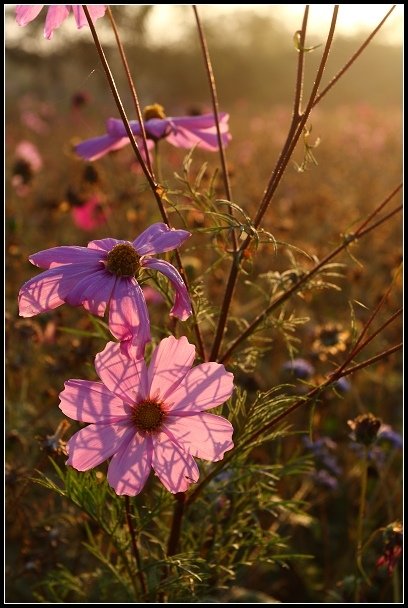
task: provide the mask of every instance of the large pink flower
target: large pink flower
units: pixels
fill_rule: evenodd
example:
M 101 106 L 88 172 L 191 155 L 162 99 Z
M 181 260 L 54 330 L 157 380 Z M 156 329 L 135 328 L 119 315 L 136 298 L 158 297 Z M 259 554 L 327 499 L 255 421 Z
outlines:
M 162 108 L 158 103 L 147 107 L 144 113 L 145 120 L 144 124 L 148 141 L 148 148 L 153 147 L 153 142 L 164 138 L 174 146 L 188 149 L 197 146 L 205 150 L 214 151 L 218 150 L 218 143 L 215 119 L 213 114 L 209 114 L 197 116 L 173 117 L 166 117 Z M 94 161 L 112 151 L 117 150 L 127 145 L 130 141 L 121 119 L 108 118 L 106 126 L 107 134 L 87 140 L 77 145 L 75 149 L 79 156 L 85 159 Z M 220 127 L 223 143 L 227 144 L 231 138 L 228 125 L 229 115 L 225 113 L 220 113 Z M 141 149 L 141 129 L 138 121 L 130 121 L 132 132 L 135 136 Z
M 31 263 L 47 270 L 26 282 L 22 287 L 19 294 L 19 311 L 21 316 L 30 317 L 42 312 L 56 308 L 65 302 L 74 306 L 82 306 L 93 314 L 103 316 L 109 303 L 109 327 L 114 336 L 124 342 L 123 349 L 130 352 L 135 350 L 137 356 L 143 356 L 145 344 L 150 340 L 150 324 L 145 299 L 141 288 L 137 280 L 143 270 L 157 270 L 167 277 L 175 290 L 175 301 L 170 313 L 183 321 L 191 315 L 191 304 L 186 287 L 178 271 L 168 262 L 152 257 L 152 255 L 172 250 L 180 246 L 190 235 L 188 231 L 171 229 L 163 223 L 156 223 L 151 226 L 132 242 L 108 238 L 91 241 L 87 247 L 71 246 L 56 247 L 36 253 L 29 258 Z
M 81 5 L 49 5 L 44 30 L 44 37 L 48 39 L 52 38 L 54 30 L 58 28 L 68 16 L 72 8 L 78 29 L 83 27 L 88 24 L 85 14 Z M 17 5 L 16 10 L 16 20 L 19 26 L 25 26 L 36 18 L 45 5 Z M 106 5 L 87 5 L 91 17 L 93 21 L 104 16 L 106 9 Z
M 91 424 L 75 434 L 68 443 L 68 464 L 80 471 L 90 470 L 112 456 L 108 471 L 108 481 L 117 494 L 134 496 L 142 490 L 152 467 L 164 486 L 172 493 L 183 492 L 199 478 L 199 470 L 193 457 L 214 461 L 222 460 L 225 452 L 233 447 L 232 437 L 233 427 L 225 418 L 204 412 L 225 402 L 233 392 L 233 375 L 225 370 L 223 365 L 211 362 L 192 367 L 196 349 L 184 337 L 177 339 L 171 336 L 161 341 L 154 351 L 148 368 L 143 358 L 131 359 L 122 354 L 119 344 L 111 342 L 96 356 L 95 367 L 102 382 L 79 380 L 68 380 L 60 396 L 60 409 L 70 418 Z

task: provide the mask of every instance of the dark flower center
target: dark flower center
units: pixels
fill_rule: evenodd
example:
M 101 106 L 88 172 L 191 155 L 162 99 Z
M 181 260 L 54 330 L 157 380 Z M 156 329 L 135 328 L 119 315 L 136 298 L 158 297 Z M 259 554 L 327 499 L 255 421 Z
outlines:
M 326 329 L 321 331 L 320 338 L 321 343 L 325 346 L 333 346 L 339 343 L 339 331 L 336 329 Z
M 14 164 L 12 172 L 14 176 L 20 176 L 23 184 L 29 184 L 33 176 L 32 168 L 29 162 L 23 159 L 18 159 Z
M 107 270 L 120 277 L 129 276 L 135 276 L 140 267 L 140 257 L 132 245 L 126 243 L 122 243 L 115 246 L 108 254 L 106 266 Z
M 162 408 L 162 404 L 155 401 L 146 400 L 141 402 L 135 406 L 132 418 L 135 425 L 139 431 L 147 433 L 154 433 L 160 431 L 165 415 L 165 413 Z
M 161 105 L 156 103 L 156 104 L 149 105 L 144 108 L 143 115 L 145 121 L 149 120 L 153 118 L 163 119 L 166 118 L 166 113 L 165 115 L 164 109 Z

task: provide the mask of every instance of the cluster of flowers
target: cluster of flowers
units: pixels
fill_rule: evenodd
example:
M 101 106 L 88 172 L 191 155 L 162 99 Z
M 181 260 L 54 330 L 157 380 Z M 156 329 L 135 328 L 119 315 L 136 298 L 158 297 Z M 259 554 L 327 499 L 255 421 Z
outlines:
M 163 484 L 171 493 L 182 492 L 199 479 L 199 471 L 194 457 L 218 462 L 233 446 L 231 425 L 225 418 L 205 412 L 227 401 L 233 390 L 233 375 L 217 362 L 205 362 L 192 368 L 196 348 L 184 337 L 168 336 L 154 348 L 148 367 L 145 361 L 145 347 L 151 339 L 149 315 L 140 282 L 144 270 L 159 271 L 168 278 L 176 293 L 170 314 L 183 321 L 193 314 L 188 291 L 178 270 L 170 263 L 153 256 L 179 248 L 190 236 L 189 232 L 172 228 L 162 223 L 154 223 L 132 242 L 110 238 L 91 241 L 86 247 L 72 246 L 53 247 L 30 256 L 30 262 L 46 271 L 24 283 L 19 294 L 19 311 L 21 316 L 28 317 L 54 309 L 64 303 L 83 307 L 92 314 L 103 316 L 108 309 L 109 330 L 120 342 L 111 342 L 95 357 L 95 367 L 101 382 L 74 379 L 67 381 L 60 397 L 60 409 L 72 419 L 89 424 L 74 435 L 68 443 L 68 464 L 81 471 L 89 470 L 109 458 L 108 481 L 117 494 L 133 496 L 142 491 L 152 467 Z M 216 122 L 213 115 L 173 118 L 166 118 L 162 107 L 156 104 L 145 111 L 145 127 L 149 143 L 165 137 L 173 145 L 188 148 L 196 145 L 207 150 L 217 150 Z M 110 118 L 106 135 L 78 144 L 77 153 L 84 158 L 93 160 L 130 142 L 121 121 Z M 48 7 L 44 36 L 49 39 L 72 9 L 79 29 L 88 22 L 81 6 L 59 6 Z M 17 5 L 17 23 L 25 26 L 38 15 L 44 5 Z M 225 144 L 229 141 L 228 115 L 224 113 L 221 117 L 221 133 Z M 93 21 L 104 15 L 106 7 L 93 5 L 88 8 Z M 139 123 L 130 123 L 135 136 L 140 136 Z

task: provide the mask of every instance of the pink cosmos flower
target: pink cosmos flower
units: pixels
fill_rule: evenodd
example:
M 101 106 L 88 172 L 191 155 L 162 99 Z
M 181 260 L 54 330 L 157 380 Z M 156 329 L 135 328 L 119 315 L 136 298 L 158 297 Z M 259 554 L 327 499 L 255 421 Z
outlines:
M 232 436 L 233 427 L 225 418 L 204 412 L 223 403 L 231 396 L 233 389 L 233 375 L 225 370 L 223 365 L 211 362 L 192 367 L 196 348 L 184 337 L 177 339 L 171 336 L 162 340 L 153 352 L 149 368 L 143 359 L 129 359 L 121 353 L 119 344 L 111 342 L 95 358 L 95 368 L 102 382 L 79 380 L 68 380 L 60 396 L 60 409 L 70 418 L 91 424 L 75 434 L 68 443 L 68 464 L 80 471 L 90 470 L 112 456 L 108 471 L 108 481 L 118 495 L 134 496 L 142 490 L 152 467 L 162 483 L 172 493 L 183 492 L 199 478 L 199 470 L 193 457 L 214 461 L 222 460 L 225 452 L 233 448 Z
M 153 147 L 153 142 L 164 138 L 174 146 L 188 149 L 197 146 L 205 150 L 214 151 L 218 150 L 218 143 L 215 119 L 213 114 L 209 114 L 198 116 L 172 117 L 166 117 L 162 107 L 158 103 L 146 108 L 144 112 L 145 122 L 144 122 L 149 148 Z M 129 144 L 129 140 L 122 120 L 109 118 L 106 124 L 107 134 L 87 140 L 74 147 L 78 155 L 87 160 L 94 161 L 112 151 L 120 149 Z M 220 126 L 223 143 L 227 144 L 231 138 L 228 125 L 229 115 L 225 113 L 220 113 Z M 139 121 L 130 121 L 131 129 L 137 140 L 140 149 L 144 149 L 140 139 L 141 133 Z
M 81 5 L 49 5 L 44 30 L 44 37 L 48 39 L 52 38 L 54 30 L 58 28 L 68 16 L 72 8 L 78 29 L 82 28 L 88 24 L 85 14 Z M 45 5 L 16 5 L 16 20 L 19 26 L 25 26 L 36 18 Z M 91 17 L 93 21 L 104 16 L 106 9 L 106 5 L 87 5 Z
M 154 258 L 152 255 L 172 250 L 180 246 L 190 235 L 188 231 L 172 229 L 162 223 L 156 223 L 148 228 L 132 242 L 108 238 L 91 241 L 87 247 L 71 246 L 56 247 L 39 252 L 29 257 L 31 263 L 47 270 L 26 282 L 22 287 L 19 294 L 19 311 L 21 316 L 30 317 L 42 312 L 54 309 L 65 302 L 74 306 L 82 306 L 91 313 L 102 316 L 109 304 L 109 326 L 113 335 L 123 342 L 122 349 L 130 355 L 135 352 L 137 356 L 143 356 L 145 344 L 150 341 L 150 324 L 145 299 L 141 288 L 137 280 L 143 270 L 157 270 L 167 277 L 175 290 L 175 301 L 170 313 L 183 321 L 191 315 L 191 304 L 186 287 L 178 271 L 168 262 Z
M 100 198 L 96 195 L 90 197 L 81 205 L 74 206 L 71 211 L 73 220 L 76 226 L 85 231 L 91 231 L 100 226 L 106 223 L 106 215 L 109 215 L 109 211 L 106 207 L 102 210 Z

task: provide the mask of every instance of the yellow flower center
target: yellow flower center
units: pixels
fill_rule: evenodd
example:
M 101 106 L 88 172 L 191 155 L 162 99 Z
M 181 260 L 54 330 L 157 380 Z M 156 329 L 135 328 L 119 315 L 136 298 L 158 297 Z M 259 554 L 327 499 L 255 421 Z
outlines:
M 166 118 L 166 113 L 165 115 L 164 109 L 161 105 L 156 103 L 156 104 L 149 105 L 145 107 L 143 113 L 144 119 L 145 121 L 149 120 L 153 118 L 163 119 Z
M 165 413 L 162 407 L 162 404 L 155 401 L 146 400 L 141 402 L 135 406 L 132 418 L 135 425 L 138 430 L 145 433 L 153 433 L 157 432 L 161 429 L 163 421 L 165 417 Z
M 135 276 L 140 268 L 140 257 L 132 245 L 126 243 L 122 243 L 115 246 L 108 254 L 106 265 L 107 270 L 120 277 Z

